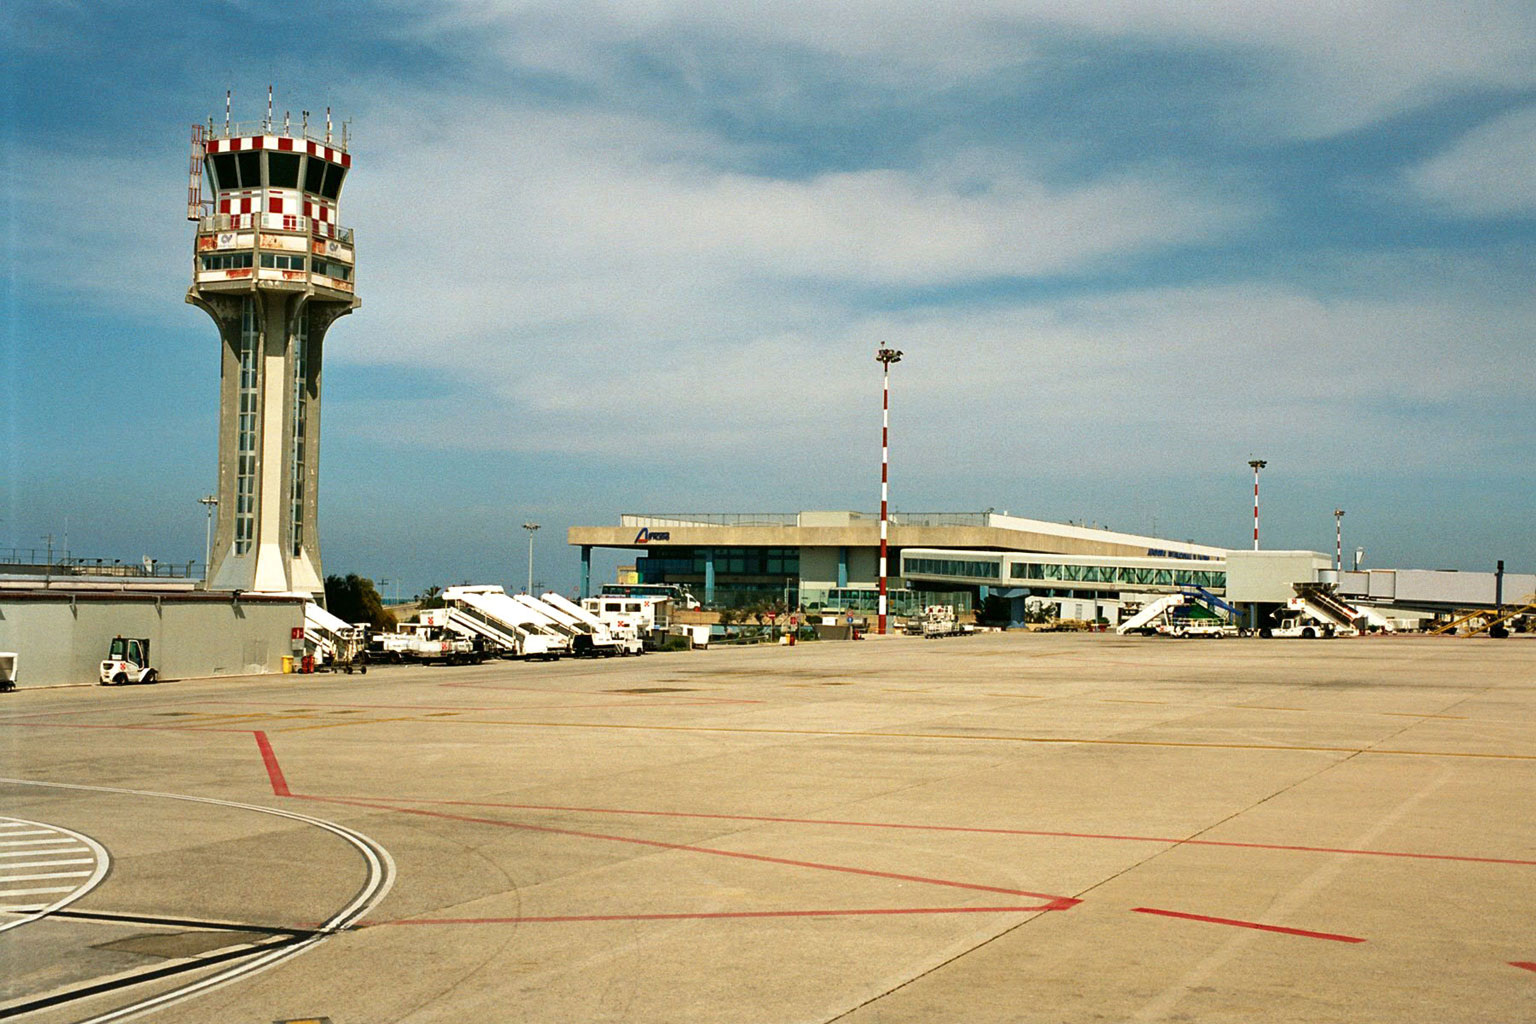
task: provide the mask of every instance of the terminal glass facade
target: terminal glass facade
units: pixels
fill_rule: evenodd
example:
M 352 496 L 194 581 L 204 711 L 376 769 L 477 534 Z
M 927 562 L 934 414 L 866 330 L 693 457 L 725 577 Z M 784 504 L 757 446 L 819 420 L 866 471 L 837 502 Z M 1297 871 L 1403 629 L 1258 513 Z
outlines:
M 682 585 L 707 604 L 717 607 L 746 607 L 763 603 L 788 602 L 792 607 L 799 604 L 800 549 L 790 547 L 654 547 L 636 561 L 636 570 L 642 583 L 668 583 Z
M 996 580 L 1000 578 L 1000 564 L 995 561 L 981 561 L 957 559 L 918 557 L 908 557 L 903 562 L 904 572 L 909 574 L 971 577 L 980 580 Z
M 1176 568 L 1161 568 L 1101 565 L 1087 565 L 1016 562 L 1010 566 L 1010 579 L 1024 581 L 1094 582 L 1126 587 L 1143 586 L 1198 586 L 1209 589 L 1225 589 L 1227 575 L 1224 571 Z

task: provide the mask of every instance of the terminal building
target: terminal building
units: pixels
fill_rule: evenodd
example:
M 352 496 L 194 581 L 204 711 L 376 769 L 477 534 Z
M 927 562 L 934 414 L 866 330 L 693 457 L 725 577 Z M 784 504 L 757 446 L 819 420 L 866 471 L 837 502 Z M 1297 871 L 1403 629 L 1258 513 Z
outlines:
M 1119 607 L 1195 585 L 1220 596 L 1227 588 L 1227 549 L 987 511 L 968 513 L 893 513 L 889 520 L 889 593 L 891 614 L 908 616 L 928 604 L 954 604 L 965 610 L 993 594 L 1015 602 L 1013 618 L 1021 619 L 1029 602 L 1051 604 L 1061 617 L 1116 620 Z M 851 511 L 804 511 L 789 513 L 623 514 L 617 527 L 580 526 L 569 529 L 568 542 L 580 548 L 582 596 L 591 592 L 590 567 L 593 548 L 633 550 L 639 582 L 684 585 L 707 606 L 733 607 L 771 600 L 810 610 L 875 611 L 878 592 L 879 516 Z

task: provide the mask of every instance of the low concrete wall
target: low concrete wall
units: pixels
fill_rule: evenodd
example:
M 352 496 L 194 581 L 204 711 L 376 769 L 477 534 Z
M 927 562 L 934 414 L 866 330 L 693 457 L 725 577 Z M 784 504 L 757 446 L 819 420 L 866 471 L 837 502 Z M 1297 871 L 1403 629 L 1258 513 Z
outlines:
M 279 672 L 283 656 L 292 654 L 291 629 L 303 626 L 303 597 L 217 593 L 131 593 L 72 592 L 51 590 L 0 593 L 0 650 L 17 652 L 17 687 L 97 683 L 99 667 L 114 635 L 149 638 L 152 665 L 164 679 Z

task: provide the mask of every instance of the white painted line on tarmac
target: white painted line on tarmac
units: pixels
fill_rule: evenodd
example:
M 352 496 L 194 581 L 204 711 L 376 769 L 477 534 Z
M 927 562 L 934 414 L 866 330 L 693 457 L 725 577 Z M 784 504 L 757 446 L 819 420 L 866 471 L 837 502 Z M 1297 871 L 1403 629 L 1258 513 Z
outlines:
M 86 877 L 90 875 L 91 871 L 76 871 L 74 872 L 56 872 L 11 876 L 0 876 L 0 884 L 7 884 L 17 882 L 65 878 Z
M 0 924 L 0 932 L 35 921 L 78 900 L 96 887 L 106 877 L 111 861 L 105 848 L 87 836 L 56 825 L 22 819 L 6 818 L 3 823 L 11 830 L 2 835 L 31 834 L 30 830 L 50 832 L 61 838 L 50 840 L 20 840 L 0 841 L 0 845 L 29 847 L 25 849 L 0 852 L 0 858 L 32 858 L 11 864 L 0 861 L 0 884 L 43 879 L 47 877 L 77 877 L 82 880 L 73 886 L 41 889 L 0 891 L 0 897 L 35 896 L 59 897 L 46 903 L 33 899 L 21 904 L 12 903 L 0 909 L 16 918 Z M 20 868 L 62 866 L 82 863 L 95 865 L 91 870 L 56 874 L 52 876 L 16 876 L 7 874 Z
M 395 883 L 396 867 L 388 851 L 367 836 L 339 824 L 291 811 L 213 798 L 161 792 L 9 778 L 0 778 L 0 783 L 167 799 L 247 810 L 302 822 L 332 833 L 353 846 L 362 857 L 367 868 L 367 879 L 348 903 L 329 917 L 313 933 L 298 941 L 263 953 L 246 962 L 227 968 L 205 978 L 149 998 L 82 1020 L 76 1024 L 100 1024 L 127 1019 L 181 1001 L 266 970 L 305 952 L 362 918 L 383 900 Z
M 7 864 L 0 864 L 0 878 L 8 871 L 37 867 L 43 867 L 62 866 L 95 863 L 94 858 L 77 858 L 73 859 L 56 859 L 22 862 Z
M 72 853 L 91 848 L 83 844 L 68 847 L 61 847 L 56 850 L 39 850 L 33 849 L 18 851 L 0 852 L 0 858 L 8 858 L 49 855 L 56 853 Z
M 38 835 L 51 835 L 55 834 L 52 829 L 43 829 L 15 830 L 4 833 L 4 837 L 8 839 L 15 836 Z M 7 843 L 3 845 L 16 845 Z

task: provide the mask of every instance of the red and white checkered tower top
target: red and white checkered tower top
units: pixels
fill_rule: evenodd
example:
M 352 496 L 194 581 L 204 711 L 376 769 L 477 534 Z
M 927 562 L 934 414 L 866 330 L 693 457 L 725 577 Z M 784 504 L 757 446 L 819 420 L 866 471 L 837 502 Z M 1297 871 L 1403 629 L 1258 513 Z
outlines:
M 192 179 L 189 195 L 189 218 L 199 221 L 197 248 L 200 257 L 225 252 L 255 252 L 256 259 L 199 259 L 198 285 L 255 279 L 258 285 L 268 282 L 305 283 L 349 295 L 354 292 L 352 231 L 339 223 L 339 196 L 352 164 L 344 128 L 340 139 L 335 139 L 328 110 L 323 134 L 314 135 L 306 112 L 298 127 L 285 115 L 281 126 L 272 122 L 269 103 L 268 118 L 260 122 L 195 125 L 193 130 Z M 206 186 L 211 198 L 204 200 L 200 191 Z

